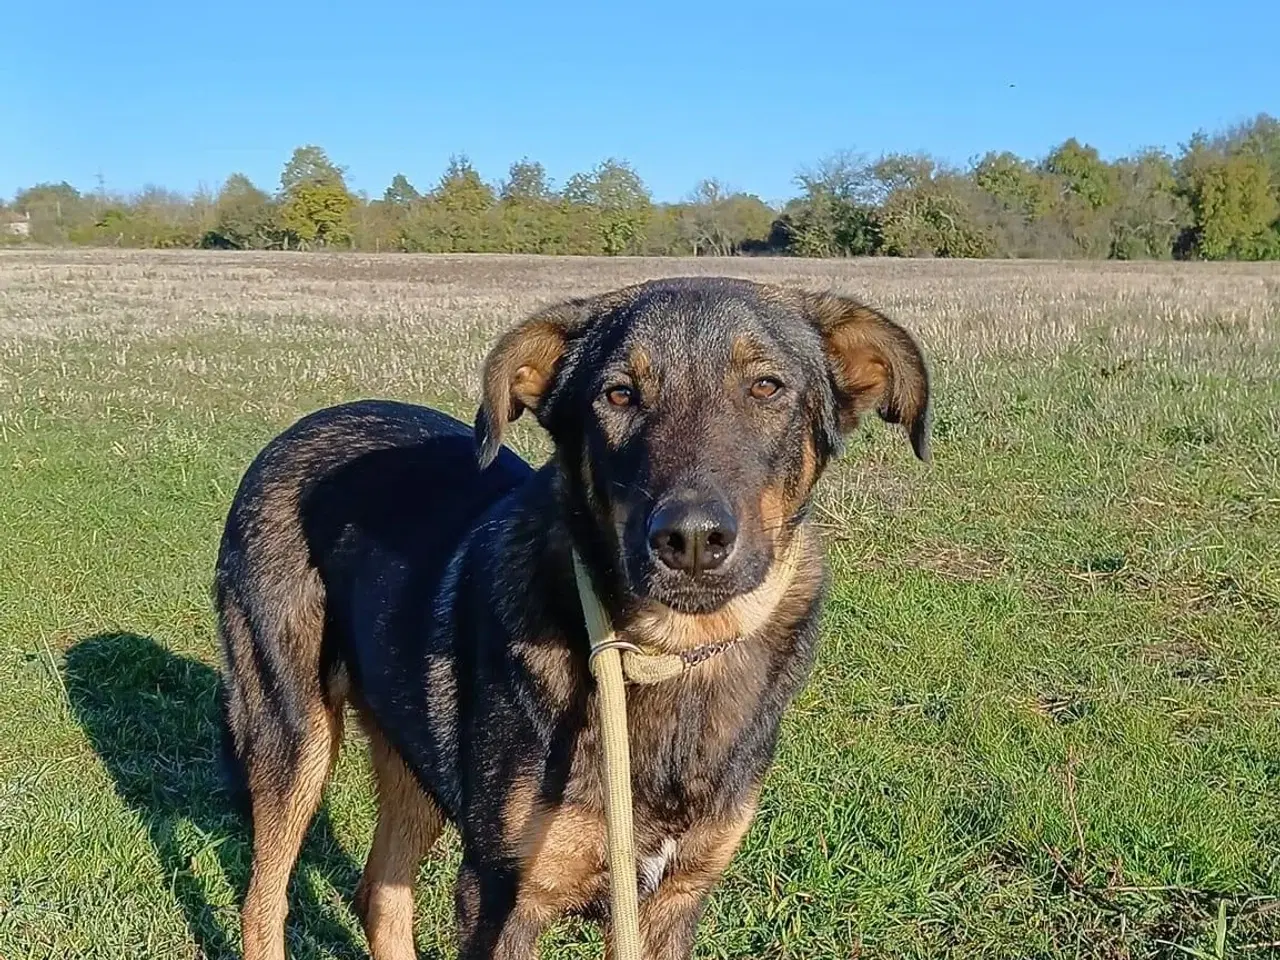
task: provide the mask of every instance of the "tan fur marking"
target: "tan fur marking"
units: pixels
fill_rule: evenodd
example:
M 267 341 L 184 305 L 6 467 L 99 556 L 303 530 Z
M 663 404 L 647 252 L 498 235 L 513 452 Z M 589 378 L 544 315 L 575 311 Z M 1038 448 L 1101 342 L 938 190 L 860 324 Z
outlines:
M 541 643 L 521 643 L 518 648 L 518 655 L 541 688 L 548 696 L 561 703 L 568 701 L 580 679 L 575 668 L 573 655 L 569 648 L 558 642 Z
M 904 329 L 875 310 L 849 298 L 811 294 L 803 298 L 807 311 L 822 332 L 829 363 L 840 397 L 840 428 L 847 432 L 855 427 L 862 412 L 876 408 L 884 420 L 906 424 L 910 431 L 923 424 L 929 393 L 927 373 L 918 346 Z
M 652 359 L 646 349 L 641 346 L 636 346 L 629 355 L 629 366 L 630 372 L 641 397 L 651 397 L 657 392 L 659 384 L 656 372 L 653 368 Z
M 484 389 L 486 402 L 492 412 L 495 425 L 515 420 L 525 408 L 535 409 L 550 380 L 551 374 L 564 349 L 565 335 L 563 327 L 548 319 L 534 318 L 505 335 L 487 358 Z
M 752 634 L 767 623 L 783 599 L 798 584 L 809 584 L 813 578 L 799 575 L 820 562 L 810 533 L 802 526 L 785 551 L 773 565 L 762 583 L 753 590 L 732 598 L 718 610 L 707 614 L 684 614 L 657 604 L 646 605 L 625 625 L 624 632 L 631 640 L 659 651 L 676 653 L 706 644 L 723 642 Z
M 809 493 L 817 479 L 818 473 L 818 455 L 812 435 L 805 437 L 802 448 L 802 457 L 801 470 L 797 480 L 794 500 L 797 504 Z
M 530 365 L 523 365 L 516 370 L 512 378 L 510 388 L 511 395 L 517 405 L 512 408 L 517 411 L 522 408 L 531 408 L 535 406 L 547 387 L 549 380 L 548 374 Z
M 253 863 L 251 877 L 242 912 L 242 935 L 245 960 L 284 960 L 284 926 L 288 911 L 287 886 L 308 827 L 319 806 L 324 785 L 331 771 L 341 740 L 341 715 L 331 714 L 318 704 L 300 748 L 294 781 L 286 786 L 274 781 L 272 770 L 248 771 L 250 788 L 253 799 Z
M 503 821 L 510 850 L 521 866 L 517 906 L 523 912 L 546 921 L 566 910 L 584 906 L 600 895 L 605 874 L 605 828 L 601 815 L 574 804 L 551 807 L 539 799 L 537 782 L 531 778 L 514 783 L 503 812 Z
M 768 359 L 768 352 L 752 338 L 740 335 L 732 341 L 730 352 L 730 361 L 725 370 L 725 387 L 731 391 L 739 387 L 745 382 L 775 373 L 775 369 Z
M 727 867 L 743 838 L 753 822 L 758 798 L 754 795 L 732 816 L 723 820 L 696 822 L 680 841 L 670 879 L 676 881 L 675 887 L 686 886 L 698 881 L 716 882 Z
M 773 544 L 776 554 L 780 546 L 786 522 L 791 513 L 791 501 L 783 487 L 766 486 L 762 491 L 759 504 L 760 520 L 763 531 Z
M 355 898 L 356 910 L 362 921 L 373 960 L 416 960 L 413 932 L 414 889 L 420 864 L 441 833 L 445 818 L 434 802 L 423 792 L 397 752 L 387 742 L 369 716 L 362 715 L 361 720 L 368 736 L 378 798 L 378 819 L 374 839 Z
M 861 408 L 869 408 L 884 393 L 891 381 L 888 365 L 876 352 L 865 346 L 858 345 L 858 339 L 848 328 L 836 328 L 831 337 L 831 346 L 840 359 L 835 366 L 838 384 L 844 392 L 859 398 Z

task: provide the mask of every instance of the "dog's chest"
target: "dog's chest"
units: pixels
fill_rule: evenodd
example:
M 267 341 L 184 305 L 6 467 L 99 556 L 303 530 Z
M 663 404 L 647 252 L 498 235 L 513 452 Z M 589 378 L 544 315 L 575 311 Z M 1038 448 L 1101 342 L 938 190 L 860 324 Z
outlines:
M 663 837 L 652 852 L 638 857 L 637 866 L 638 886 L 641 897 L 648 896 L 655 891 L 674 863 L 678 848 L 675 837 Z

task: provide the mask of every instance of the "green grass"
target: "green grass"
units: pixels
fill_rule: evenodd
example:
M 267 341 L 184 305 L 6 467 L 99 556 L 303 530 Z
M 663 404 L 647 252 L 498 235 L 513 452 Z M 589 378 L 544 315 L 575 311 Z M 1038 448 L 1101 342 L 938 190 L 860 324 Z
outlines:
M 225 956 L 238 949 L 237 906 L 248 872 L 247 836 L 217 787 L 214 637 L 208 592 L 220 525 L 241 472 L 263 442 L 297 416 L 321 404 L 372 394 L 433 403 L 469 418 L 475 365 L 493 332 L 544 299 L 661 272 L 773 273 L 862 292 L 920 330 L 932 357 L 938 394 L 933 465 L 915 464 L 901 435 L 870 424 L 824 481 L 820 512 L 835 578 L 817 672 L 789 715 L 758 818 L 705 918 L 700 957 L 1175 958 L 1280 956 L 1280 428 L 1280 274 L 1234 268 L 941 264 L 702 264 L 76 254 L 0 256 L 0 958 Z M 363 755 L 346 750 L 295 879 L 289 941 L 295 957 L 361 957 L 365 946 L 348 904 L 372 831 L 373 804 Z M 418 931 L 424 955 L 451 957 L 451 879 L 458 852 L 451 837 L 424 867 Z M 547 957 L 598 957 L 598 934 L 568 925 L 546 938 Z M 546 448 L 522 421 L 516 446 L 534 457 Z

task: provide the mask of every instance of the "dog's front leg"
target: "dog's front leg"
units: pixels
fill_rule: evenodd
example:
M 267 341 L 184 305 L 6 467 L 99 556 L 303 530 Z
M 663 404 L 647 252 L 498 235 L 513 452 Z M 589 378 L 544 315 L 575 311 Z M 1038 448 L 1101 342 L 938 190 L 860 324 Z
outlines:
M 673 876 L 663 881 L 655 892 L 641 904 L 639 920 L 644 960 L 686 960 L 690 957 L 698 924 L 716 878 L 685 876 Z
M 676 852 L 664 876 L 653 893 L 641 903 L 639 919 L 645 960 L 686 960 L 691 954 L 697 927 L 709 896 L 720 880 L 754 816 L 756 800 L 755 792 L 730 816 L 700 822 L 691 827 L 678 843 Z
M 515 872 L 508 868 L 483 864 L 464 859 L 458 877 L 456 896 L 456 907 L 459 942 L 459 960 L 536 960 L 537 940 L 549 921 L 542 911 L 534 911 L 520 904 L 518 896 L 518 880 Z

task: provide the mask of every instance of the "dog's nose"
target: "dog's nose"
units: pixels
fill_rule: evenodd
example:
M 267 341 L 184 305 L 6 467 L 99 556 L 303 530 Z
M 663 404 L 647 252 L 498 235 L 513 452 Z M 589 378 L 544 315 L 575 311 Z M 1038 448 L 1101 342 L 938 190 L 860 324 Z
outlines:
M 648 527 L 650 553 L 669 569 L 693 575 L 719 568 L 731 554 L 737 534 L 737 522 L 728 506 L 719 500 L 701 501 L 673 499 L 659 506 L 650 517 Z

